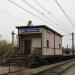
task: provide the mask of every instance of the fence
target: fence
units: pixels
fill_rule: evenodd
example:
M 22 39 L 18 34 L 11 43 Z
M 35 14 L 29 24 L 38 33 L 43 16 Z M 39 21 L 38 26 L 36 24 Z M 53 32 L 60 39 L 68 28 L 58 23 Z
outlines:
M 0 75 L 22 75 L 22 72 L 24 68 L 24 66 L 21 65 L 21 64 L 17 63 L 15 61 L 13 61 L 12 57 L 10 60 L 9 58 L 4 58 L 3 57 L 0 59 Z M 12 60 L 12 61 L 11 60 Z M 12 61 L 13 61 L 13 62 Z

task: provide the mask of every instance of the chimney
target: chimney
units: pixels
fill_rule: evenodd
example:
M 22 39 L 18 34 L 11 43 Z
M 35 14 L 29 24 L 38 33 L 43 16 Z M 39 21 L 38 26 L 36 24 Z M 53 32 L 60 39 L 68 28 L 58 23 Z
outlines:
M 32 22 L 33 21 L 28 21 L 28 22 L 27 26 L 31 26 Z

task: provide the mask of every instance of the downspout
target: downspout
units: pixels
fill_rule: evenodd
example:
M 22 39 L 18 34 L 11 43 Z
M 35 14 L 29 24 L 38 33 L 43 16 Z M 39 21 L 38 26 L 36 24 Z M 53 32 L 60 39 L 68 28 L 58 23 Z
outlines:
M 54 35 L 54 55 L 56 55 L 55 46 L 55 32 Z

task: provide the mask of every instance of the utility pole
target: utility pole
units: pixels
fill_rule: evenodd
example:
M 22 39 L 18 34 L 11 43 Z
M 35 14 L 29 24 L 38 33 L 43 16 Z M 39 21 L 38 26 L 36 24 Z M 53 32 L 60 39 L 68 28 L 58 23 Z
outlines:
M 13 30 L 11 34 L 12 34 L 12 54 L 14 54 L 14 36 L 15 34 Z
M 74 33 L 72 31 L 72 55 L 74 55 Z
M 75 35 L 73 31 L 72 34 L 64 35 L 65 36 L 72 35 L 72 40 L 71 38 L 72 42 L 72 49 L 71 52 L 73 56 L 75 51 L 74 50 L 74 35 Z M 68 48 L 68 45 L 67 46 Z
M 68 48 L 68 43 L 67 45 L 67 50 Z

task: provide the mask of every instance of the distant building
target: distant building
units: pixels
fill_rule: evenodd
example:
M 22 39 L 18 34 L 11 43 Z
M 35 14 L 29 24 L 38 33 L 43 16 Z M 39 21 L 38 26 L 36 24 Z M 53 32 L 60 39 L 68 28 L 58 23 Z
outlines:
M 72 55 L 73 53 L 74 52 L 75 55 L 75 50 L 73 51 L 72 49 L 70 48 L 64 48 L 63 51 L 63 55 Z
M 15 27 L 18 29 L 18 35 L 19 43 L 18 41 L 19 47 L 19 53 L 26 55 L 34 54 L 39 55 L 62 55 L 62 35 L 61 35 L 55 31 L 48 27 L 44 25 L 40 25 L 36 26 L 19 26 Z
M 70 54 L 71 49 L 67 48 L 65 48 L 63 54 L 67 55 L 71 55 Z

